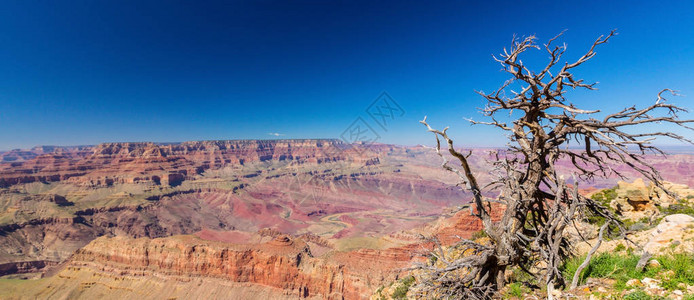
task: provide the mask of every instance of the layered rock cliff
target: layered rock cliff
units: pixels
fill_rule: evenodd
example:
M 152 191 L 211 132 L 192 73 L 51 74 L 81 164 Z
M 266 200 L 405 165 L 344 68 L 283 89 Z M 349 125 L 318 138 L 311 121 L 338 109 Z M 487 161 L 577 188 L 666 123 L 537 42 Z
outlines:
M 464 193 L 448 184 L 432 179 L 422 178 L 424 167 L 414 171 L 402 169 L 403 149 L 394 146 L 372 145 L 363 149 L 348 148 L 334 140 L 278 140 L 274 141 L 214 141 L 171 144 L 137 143 L 114 143 L 88 147 L 58 148 L 37 150 L 36 156 L 22 161 L 0 164 L 0 175 L 10 179 L 0 191 L 0 264 L 4 264 L 4 274 L 30 272 L 40 269 L 22 267 L 29 262 L 39 265 L 50 266 L 62 262 L 75 252 L 99 236 L 121 236 L 133 238 L 155 238 L 186 234 L 216 234 L 229 241 L 243 241 L 248 234 L 266 228 L 287 234 L 314 235 L 322 239 L 346 239 L 387 234 L 415 227 L 435 219 L 442 209 L 464 197 Z M 341 249 L 358 248 L 360 244 L 349 241 L 336 244 Z M 12 177 L 18 174 L 32 174 L 28 176 Z
M 167 185 L 178 185 L 184 180 L 188 179 L 209 169 L 216 169 L 231 165 L 240 165 L 271 160 L 281 161 L 288 160 L 300 163 L 307 162 L 317 163 L 349 159 L 367 161 L 371 158 L 364 158 L 351 154 L 345 145 L 336 140 L 239 140 L 217 141 L 198 141 L 168 144 L 146 143 L 108 143 L 92 146 L 65 148 L 36 148 L 30 151 L 11 151 L 2 155 L 2 161 L 10 161 L 5 163 L 0 163 L 0 187 L 6 187 L 21 183 L 69 181 L 76 183 L 107 186 L 117 182 L 124 183 L 151 182 Z
M 373 290 L 385 282 L 395 279 L 398 273 L 413 257 L 412 253 L 394 250 L 392 254 L 386 254 L 379 251 L 361 251 L 350 253 L 340 253 L 339 257 L 328 259 L 314 257 L 307 243 L 301 239 L 282 235 L 261 243 L 238 245 L 203 240 L 190 236 L 179 236 L 158 239 L 98 238 L 74 254 L 56 277 L 66 281 L 79 281 L 72 284 L 90 288 L 95 285 L 106 285 L 118 291 L 116 298 L 131 297 L 136 295 L 138 291 L 128 290 L 132 280 L 141 280 L 185 282 L 202 278 L 221 279 L 233 282 L 271 287 L 275 288 L 277 297 L 287 295 L 299 298 L 342 299 L 358 299 L 368 297 Z M 36 294 L 67 295 L 79 295 L 80 289 L 68 289 L 66 283 L 52 284 L 41 280 L 38 288 L 33 290 Z M 175 294 L 175 290 L 159 292 L 157 298 L 168 298 Z M 231 289 L 215 298 L 232 298 L 236 291 Z M 86 277 L 79 274 L 91 274 Z

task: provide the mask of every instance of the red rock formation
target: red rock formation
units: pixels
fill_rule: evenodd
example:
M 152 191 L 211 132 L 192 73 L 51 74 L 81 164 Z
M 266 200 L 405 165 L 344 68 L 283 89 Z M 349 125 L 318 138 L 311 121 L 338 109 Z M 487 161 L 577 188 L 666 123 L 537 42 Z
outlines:
M 440 240 L 442 244 L 447 245 L 453 244 L 460 240 L 460 238 L 470 238 L 472 234 L 483 229 L 483 225 L 481 221 L 478 217 L 471 215 L 469 210 L 465 209 L 460 211 L 459 211 L 452 217 L 445 221 L 446 225 L 436 231 L 435 236 Z M 500 220 L 504 212 L 504 207 L 498 204 L 494 204 L 491 210 L 492 220 Z
M 47 267 L 57 265 L 57 262 L 39 260 L 41 261 L 12 262 L 0 264 L 0 276 L 11 274 L 23 273 L 27 273 L 38 272 Z
M 264 140 L 197 141 L 169 144 L 143 143 L 108 143 L 92 146 L 65 148 L 51 148 L 25 152 L 17 151 L 3 154 L 3 159 L 10 162 L 0 163 L 0 188 L 22 183 L 37 182 L 52 182 L 69 180 L 70 182 L 93 186 L 106 186 L 116 183 L 154 182 L 174 186 L 208 169 L 217 169 L 229 165 L 242 165 L 254 162 L 271 160 L 280 161 L 286 160 L 317 163 L 344 160 L 351 157 L 353 161 L 374 164 L 373 156 L 352 155 L 351 150 L 342 151 L 346 147 L 336 140 Z M 21 155 L 22 159 L 14 158 Z
M 128 276 L 178 280 L 182 277 L 209 278 L 219 278 L 235 282 L 258 284 L 278 288 L 282 293 L 302 297 L 316 297 L 324 299 L 361 299 L 369 297 L 379 287 L 396 279 L 415 260 L 422 259 L 434 245 L 415 239 L 410 244 L 380 250 L 372 249 L 360 249 L 348 252 L 332 251 L 319 257 L 314 257 L 308 242 L 327 243 L 313 234 L 295 238 L 271 229 L 263 229 L 258 232 L 267 242 L 235 244 L 200 239 L 192 236 L 176 236 L 167 238 L 149 239 L 143 238 L 135 239 L 120 237 L 111 238 L 101 237 L 76 252 L 63 267 L 73 270 L 86 268 L 103 273 L 107 277 Z M 435 234 L 447 244 L 455 241 L 445 239 L 455 235 L 469 237 L 471 233 L 481 228 L 466 211 L 461 211 L 444 222 Z
M 136 276 L 147 276 L 156 273 L 157 277 L 174 276 L 207 277 L 222 278 L 236 282 L 246 282 L 279 288 L 300 297 L 318 296 L 325 299 L 357 299 L 368 297 L 374 289 L 387 281 L 393 280 L 401 268 L 407 265 L 413 256 L 400 249 L 379 251 L 375 250 L 362 250 L 346 253 L 339 253 L 329 259 L 313 257 L 307 244 L 300 239 L 294 239 L 284 234 L 264 243 L 256 244 L 238 245 L 201 240 L 188 236 L 180 236 L 158 239 L 99 238 L 76 252 L 67 264 L 67 268 L 86 267 L 113 274 Z

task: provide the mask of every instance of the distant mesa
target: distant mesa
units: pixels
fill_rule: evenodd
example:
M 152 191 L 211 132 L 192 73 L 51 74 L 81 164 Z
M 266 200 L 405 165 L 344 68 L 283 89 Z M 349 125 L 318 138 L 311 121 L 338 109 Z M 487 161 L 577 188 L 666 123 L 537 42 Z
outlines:
M 272 160 L 281 161 L 288 160 L 300 163 L 309 162 L 318 163 L 332 161 L 358 161 L 362 159 L 359 155 L 353 155 L 345 144 L 336 139 L 280 139 L 276 140 L 238 140 L 196 141 L 163 144 L 150 142 L 141 142 L 105 143 L 94 146 L 84 146 L 66 147 L 50 146 L 36 147 L 29 150 L 16 150 L 0 153 L 0 188 L 22 183 L 67 181 L 94 186 L 109 186 L 115 182 L 124 183 L 151 182 L 163 185 L 178 186 L 196 174 L 202 174 L 205 170 Z M 373 164 L 373 157 L 363 159 Z

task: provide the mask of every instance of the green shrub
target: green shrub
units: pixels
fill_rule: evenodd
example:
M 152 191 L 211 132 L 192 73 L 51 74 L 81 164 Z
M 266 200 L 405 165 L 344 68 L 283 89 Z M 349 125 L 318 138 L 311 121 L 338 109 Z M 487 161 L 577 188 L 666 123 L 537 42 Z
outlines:
M 686 204 L 671 204 L 666 208 L 662 208 L 660 209 L 661 213 L 666 214 L 664 215 L 679 214 L 686 214 L 692 216 L 694 216 L 694 206 Z
M 481 238 L 488 237 L 487 233 L 483 230 L 481 230 L 474 232 L 471 236 L 471 240 L 475 240 Z
M 514 282 L 510 284 L 509 283 L 508 288 L 507 295 L 510 296 L 518 298 L 521 298 L 530 291 L 530 290 L 521 283 L 517 282 Z
M 614 251 L 617 252 L 626 250 L 626 246 L 625 248 L 624 244 L 620 243 L 615 247 Z
M 615 199 L 616 199 L 617 195 L 616 188 L 617 190 L 617 186 L 614 187 L 609 189 L 605 189 L 601 191 L 597 192 L 591 196 L 591 200 L 592 199 L 596 201 L 600 204 L 604 206 L 609 207 L 611 201 Z
M 429 263 L 430 265 L 434 265 L 437 262 L 438 258 L 437 256 L 433 255 L 429 255 Z
M 381 286 L 376 290 L 375 295 L 376 295 L 379 297 L 375 299 L 382 300 L 386 300 L 385 296 L 382 293 L 384 286 Z
M 518 267 L 514 267 L 513 266 L 511 275 L 509 279 L 509 282 L 515 282 L 528 284 L 533 285 L 537 285 L 537 278 L 533 277 L 535 276 L 531 274 L 529 274 Z
M 617 186 L 609 189 L 605 189 L 595 193 L 591 197 L 591 199 L 596 201 L 599 204 L 605 207 L 609 210 L 614 212 L 610 205 L 611 201 L 617 197 L 617 191 L 616 193 Z M 591 224 L 600 225 L 604 224 L 605 220 L 603 217 L 594 214 L 590 212 L 586 213 L 587 222 Z
M 415 279 L 413 276 L 409 276 L 402 279 L 401 279 L 400 283 L 401 283 L 395 290 L 391 296 L 394 299 L 406 299 L 406 296 L 409 289 L 413 283 L 414 283 Z

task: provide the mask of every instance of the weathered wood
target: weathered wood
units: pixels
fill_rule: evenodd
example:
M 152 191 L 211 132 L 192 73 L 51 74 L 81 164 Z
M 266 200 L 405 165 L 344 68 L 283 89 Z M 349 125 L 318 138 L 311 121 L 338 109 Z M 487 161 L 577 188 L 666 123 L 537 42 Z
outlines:
M 692 143 L 692 141 L 673 133 L 634 130 L 649 124 L 668 123 L 692 130 L 688 125 L 694 121 L 679 119 L 678 114 L 686 109 L 667 103 L 663 95 L 668 92 L 677 95 L 673 90 L 663 89 L 653 105 L 640 109 L 632 107 L 607 115 L 601 121 L 593 116 L 601 110 L 580 108 L 567 100 L 565 87 L 595 90 L 595 83 L 587 83 L 573 74 L 573 69 L 592 59 L 598 46 L 606 43 L 617 33 L 613 30 L 608 35 L 599 37 L 584 55 L 574 62 L 560 64 L 567 45 L 551 46 L 562 34 L 549 40 L 544 48 L 550 56 L 549 61 L 539 73 L 532 72 L 519 58 L 524 52 L 533 49 L 540 49 L 534 36 L 513 40 L 512 47 L 493 57 L 511 77 L 492 93 L 478 92 L 488 103 L 481 112 L 492 121 L 469 121 L 473 123 L 494 126 L 508 132 L 511 143 L 504 155 L 497 154 L 496 169 L 500 175 L 489 185 L 499 196 L 493 199 L 484 195 L 489 192 L 482 189 L 464 154 L 454 148 L 454 142 L 447 133 L 448 127 L 442 130 L 433 129 L 425 118 L 421 122 L 436 138 L 436 151 L 442 160 L 442 166 L 445 170 L 455 173 L 473 194 L 471 212 L 481 220 L 493 246 L 488 247 L 477 244 L 472 258 L 463 260 L 448 259 L 444 270 L 428 267 L 431 272 L 423 281 L 423 287 L 454 298 L 485 299 L 505 284 L 504 272 L 507 268 L 517 266 L 524 270 L 538 270 L 534 275 L 548 285 L 561 287 L 565 285 L 565 279 L 559 269 L 564 260 L 572 254 L 565 230 L 588 212 L 602 217 L 623 231 L 620 221 L 606 208 L 578 193 L 577 180 L 621 174 L 609 167 L 616 164 L 629 166 L 661 188 L 661 175 L 645 159 L 646 153 L 665 154 L 651 143 L 655 137 L 663 137 Z M 562 176 L 556 173 L 554 163 L 561 159 L 568 159 L 575 166 L 573 187 L 569 187 Z M 491 219 L 490 211 L 492 202 L 502 203 L 505 210 L 498 222 Z M 509 124 L 495 119 L 497 113 L 518 117 Z M 455 159 L 462 169 L 454 167 L 442 150 L 441 137 L 445 142 L 445 150 Z M 581 144 L 580 149 L 568 149 L 570 142 Z M 477 243 L 463 240 L 462 244 L 470 248 Z

